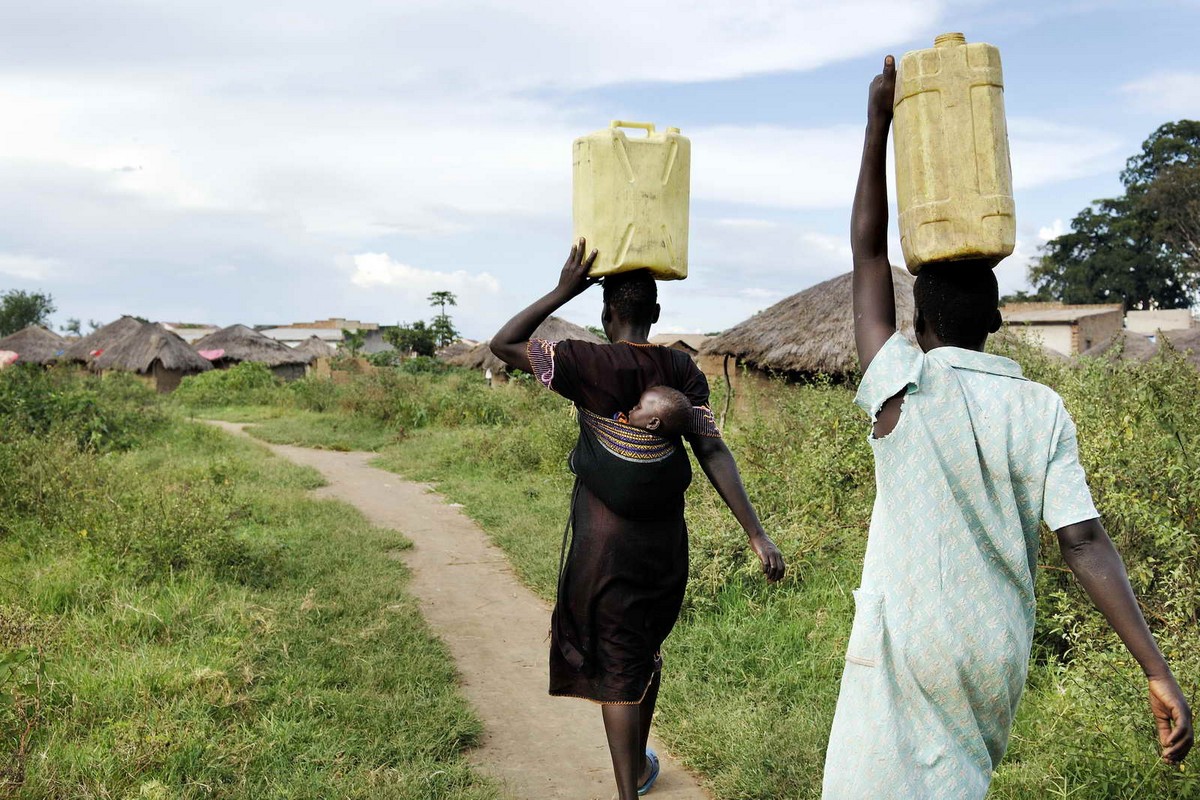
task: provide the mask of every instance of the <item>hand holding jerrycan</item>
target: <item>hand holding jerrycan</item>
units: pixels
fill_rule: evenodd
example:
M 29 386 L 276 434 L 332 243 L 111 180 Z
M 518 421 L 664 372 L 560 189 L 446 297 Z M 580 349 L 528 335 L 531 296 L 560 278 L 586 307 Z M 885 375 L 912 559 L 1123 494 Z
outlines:
M 996 262 L 1011 254 L 1015 244 L 1015 215 L 1000 58 L 997 48 L 985 43 L 967 43 L 961 32 L 938 35 L 933 48 L 905 53 L 898 66 L 893 126 L 897 193 L 900 212 L 901 245 L 907 266 L 914 275 L 926 263 L 967 260 Z
M 598 277 L 647 268 L 658 280 L 686 279 L 687 272 L 690 183 L 690 141 L 675 128 L 657 134 L 652 123 L 613 121 L 609 128 L 576 139 L 573 148 L 573 199 L 574 239 L 586 238 L 589 248 L 598 249 L 598 256 L 588 275 Z M 626 136 L 625 128 L 645 129 L 646 136 Z

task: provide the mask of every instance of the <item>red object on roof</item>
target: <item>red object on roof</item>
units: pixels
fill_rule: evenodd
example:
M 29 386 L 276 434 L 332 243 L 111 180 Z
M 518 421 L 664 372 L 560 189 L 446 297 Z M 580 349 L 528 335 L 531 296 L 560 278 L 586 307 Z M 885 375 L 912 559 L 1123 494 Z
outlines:
M 203 350 L 197 351 L 199 355 L 211 361 L 214 361 L 223 357 L 225 353 L 225 349 L 213 349 L 211 350 Z

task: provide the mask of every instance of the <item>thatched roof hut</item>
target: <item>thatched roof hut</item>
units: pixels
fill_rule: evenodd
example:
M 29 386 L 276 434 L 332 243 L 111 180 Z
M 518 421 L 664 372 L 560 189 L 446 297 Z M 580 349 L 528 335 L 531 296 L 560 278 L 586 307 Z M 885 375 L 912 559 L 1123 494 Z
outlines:
M 236 324 L 219 330 L 194 342 L 193 349 L 210 360 L 215 367 L 224 368 L 243 362 L 262 363 L 278 376 L 288 381 L 304 377 L 306 366 L 314 357 L 276 341 L 244 325 Z M 222 354 L 214 358 L 204 354 L 220 350 Z
M 64 338 L 41 326 L 32 325 L 8 336 L 0 339 L 0 350 L 12 351 L 17 353 L 20 362 L 26 363 L 45 364 L 55 361 L 63 354 L 69 343 Z
M 846 273 L 793 295 L 705 342 L 700 350 L 702 355 L 736 357 L 739 361 L 766 371 L 803 375 L 846 376 L 859 370 L 854 338 L 851 290 L 852 273 Z M 893 267 L 897 323 L 904 334 L 913 338 L 912 323 L 914 305 L 912 291 L 914 279 L 906 269 Z
M 292 349 L 300 355 L 307 356 L 311 359 L 332 357 L 336 352 L 336 348 L 319 337 L 314 335 L 305 340 Z
M 435 352 L 435 357 L 448 363 L 456 363 L 455 360 L 475 347 L 480 343 L 469 340 L 461 339 L 441 348 Z
M 139 328 L 108 347 L 93 360 L 93 367 L 98 370 L 118 370 L 132 372 L 144 377 L 153 384 L 158 391 L 167 392 L 176 388 L 184 377 L 211 369 L 213 365 L 189 346 L 181 337 L 155 324 L 141 324 Z
M 126 315 L 115 321 L 103 326 L 68 346 L 59 360 L 65 362 L 76 362 L 91 365 L 94 361 L 93 352 L 106 350 L 119 342 L 125 337 L 139 330 L 143 324 L 135 318 Z
M 1147 335 L 1130 330 L 1124 329 L 1106 341 L 1101 342 L 1082 352 L 1081 356 L 1103 357 L 1113 360 L 1128 361 L 1140 363 L 1147 361 L 1153 357 L 1158 351 L 1158 345 Z
M 570 339 L 599 344 L 604 343 L 602 339 L 584 328 L 557 317 L 551 316 L 534 331 L 533 337 L 554 341 Z M 445 360 L 454 365 L 483 370 L 491 369 L 494 375 L 499 375 L 507 372 L 507 366 L 492 354 L 488 342 L 478 344 L 461 355 Z

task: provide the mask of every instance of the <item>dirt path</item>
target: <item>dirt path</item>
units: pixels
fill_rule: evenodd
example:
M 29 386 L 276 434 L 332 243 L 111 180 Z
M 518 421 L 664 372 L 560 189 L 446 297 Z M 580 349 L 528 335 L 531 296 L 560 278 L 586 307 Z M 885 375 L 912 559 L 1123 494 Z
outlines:
M 296 463 L 317 468 L 329 483 L 315 494 L 352 503 L 375 525 L 401 531 L 414 545 L 398 555 L 414 574 L 409 587 L 436 634 L 449 646 L 461 675 L 463 690 L 484 723 L 483 744 L 469 755 L 482 771 L 501 780 L 513 797 L 606 800 L 617 795 L 598 708 L 585 701 L 550 698 L 546 693 L 548 606 L 518 581 L 503 554 L 465 514 L 431 491 L 429 485 L 410 482 L 395 474 L 368 465 L 373 454 L 328 451 L 262 443 L 277 454 Z M 663 773 L 649 796 L 665 800 L 702 800 L 709 797 L 691 775 L 664 753 L 663 747 L 654 744 L 662 759 Z M 230 433 L 245 435 L 242 424 L 215 422 Z

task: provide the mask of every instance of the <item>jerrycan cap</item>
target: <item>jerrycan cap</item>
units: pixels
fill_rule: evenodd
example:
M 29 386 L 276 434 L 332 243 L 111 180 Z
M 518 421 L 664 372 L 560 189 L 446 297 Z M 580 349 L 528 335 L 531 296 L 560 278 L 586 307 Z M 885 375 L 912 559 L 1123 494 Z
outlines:
M 951 47 L 966 44 L 965 34 L 958 32 L 948 32 L 936 36 L 934 42 L 934 47 Z

